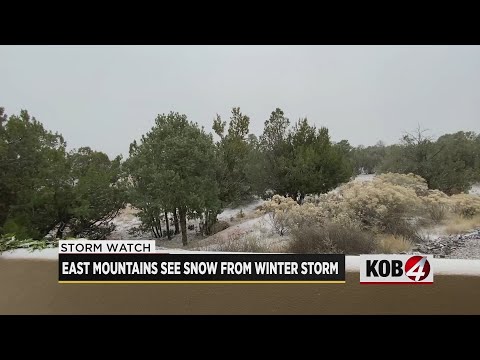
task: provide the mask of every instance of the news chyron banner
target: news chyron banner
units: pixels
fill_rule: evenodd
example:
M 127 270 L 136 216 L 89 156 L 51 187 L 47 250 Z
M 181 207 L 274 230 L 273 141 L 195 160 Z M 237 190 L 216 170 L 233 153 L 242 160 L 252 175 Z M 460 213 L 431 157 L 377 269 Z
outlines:
M 59 241 L 59 283 L 324 283 L 341 284 L 345 283 L 345 254 L 289 254 L 247 253 L 217 253 L 156 251 L 154 240 L 107 240 L 103 241 L 75 240 L 73 241 Z

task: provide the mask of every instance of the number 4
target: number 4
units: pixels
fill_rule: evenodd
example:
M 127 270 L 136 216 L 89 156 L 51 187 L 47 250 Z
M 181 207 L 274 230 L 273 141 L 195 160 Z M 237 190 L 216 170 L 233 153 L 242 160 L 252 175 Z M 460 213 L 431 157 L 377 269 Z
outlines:
M 423 271 L 425 263 L 427 258 L 425 257 L 424 257 L 419 261 L 410 269 L 408 271 L 406 274 L 407 276 L 412 277 L 412 276 L 415 277 L 414 281 L 419 281 L 421 277 L 425 276 L 425 272 Z

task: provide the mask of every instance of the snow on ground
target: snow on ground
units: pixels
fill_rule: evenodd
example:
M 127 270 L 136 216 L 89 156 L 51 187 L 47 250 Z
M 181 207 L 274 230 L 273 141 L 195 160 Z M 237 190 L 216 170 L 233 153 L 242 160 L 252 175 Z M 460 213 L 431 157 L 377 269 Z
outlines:
M 459 275 L 480 276 L 480 260 L 460 259 L 435 259 L 432 260 L 432 267 L 434 271 L 434 275 Z M 0 260 L 10 260 L 14 259 L 31 260 L 58 260 L 58 248 L 48 248 L 50 249 L 39 250 L 31 252 L 25 249 L 18 249 L 0 254 Z M 346 256 L 346 272 L 359 272 L 360 266 L 360 256 Z M 198 251 L 191 251 L 180 249 L 171 249 L 169 250 L 158 250 L 158 252 L 163 253 L 167 252 L 170 253 L 180 254 L 184 253 L 195 254 L 214 253 L 218 254 L 220 252 Z
M 152 234 L 142 234 L 134 235 L 128 232 L 132 229 L 141 226 L 141 221 L 136 215 L 138 211 L 130 206 L 129 203 L 124 210 L 123 208 L 116 217 L 111 221 L 115 226 L 115 230 L 108 236 L 108 240 L 122 240 L 145 239 L 152 236 Z
M 468 234 L 460 235 L 463 239 L 463 246 L 459 246 L 454 249 L 447 257 L 453 259 L 480 259 L 480 239 L 478 231 Z
M 229 223 L 230 227 L 216 234 L 216 238 L 209 237 L 205 238 L 197 234 L 199 224 L 199 220 L 187 220 L 187 225 L 194 225 L 196 229 L 188 231 L 189 244 L 189 248 L 194 249 L 200 248 L 213 242 L 212 240 L 226 241 L 237 232 L 248 233 L 250 229 L 259 221 L 254 218 L 261 216 L 256 213 L 256 209 L 264 202 L 262 199 L 257 199 L 249 203 L 233 208 L 226 208 L 222 213 L 218 215 L 218 219 Z M 112 221 L 116 227 L 114 231 L 108 236 L 108 240 L 131 240 L 135 239 L 156 240 L 157 249 L 171 249 L 182 248 L 182 242 L 181 235 L 175 235 L 169 240 L 166 238 L 155 239 L 150 231 L 132 234 L 129 230 L 141 226 L 141 221 L 136 215 L 139 211 L 128 205 L 125 209 L 121 210 L 118 216 Z M 244 215 L 242 219 L 238 215 L 241 210 Z
M 374 174 L 360 174 L 353 178 L 353 182 L 365 182 L 372 181 L 376 175 Z M 336 194 L 338 193 L 341 186 L 345 184 L 341 184 L 329 192 L 330 193 Z
M 151 232 L 147 232 L 135 234 L 131 234 L 129 231 L 140 226 L 142 221 L 135 215 L 139 212 L 128 204 L 125 209 L 121 210 L 117 217 L 115 217 L 112 221 L 116 227 L 114 231 L 108 236 L 108 240 L 123 240 L 144 239 L 155 240 Z M 244 219 L 246 220 L 255 216 L 256 208 L 264 202 L 262 199 L 257 199 L 249 203 L 235 208 L 226 208 L 223 212 L 218 215 L 218 220 L 231 223 L 233 217 L 233 223 L 244 221 L 237 216 L 241 210 L 244 215 Z M 199 220 L 188 220 L 186 225 L 193 225 L 198 227 Z M 189 232 L 189 236 L 195 237 L 195 230 Z M 179 236 L 175 236 L 173 240 L 179 238 Z M 161 242 L 164 240 L 159 240 L 157 241 Z
M 239 206 L 235 208 L 228 208 L 226 209 L 221 213 L 217 216 L 218 220 L 223 221 L 230 221 L 232 217 L 233 218 L 235 219 L 240 212 L 241 210 L 244 214 L 253 213 L 256 209 L 257 207 L 261 205 L 264 201 L 261 199 L 257 199 L 250 203 L 242 206 Z
M 374 179 L 375 175 L 376 174 L 361 174 L 356 177 L 355 177 L 354 181 L 356 182 L 360 182 L 371 181 Z
M 206 250 L 214 250 L 232 240 L 243 241 L 248 237 L 256 239 L 260 245 L 274 251 L 284 248 L 289 240 L 288 233 L 285 237 L 274 233 L 268 215 L 257 215 L 256 208 L 264 202 L 260 198 L 247 204 L 233 208 L 227 208 L 218 216 L 219 220 L 228 222 L 230 227 L 212 236 L 205 238 L 195 235 L 195 231 L 189 231 L 189 243 L 188 250 L 183 249 L 180 235 L 174 236 L 171 240 L 163 239 L 156 239 L 158 251 L 202 253 Z M 112 221 L 116 226 L 115 231 L 107 238 L 112 240 L 117 239 L 140 239 L 151 240 L 155 238 L 149 232 L 135 235 L 130 234 L 129 230 L 140 225 L 140 219 L 135 215 L 138 211 L 128 206 Z M 58 249 L 49 249 L 31 252 L 27 249 L 18 249 L 0 254 L 0 259 L 34 259 L 53 260 L 58 258 Z M 440 264 L 453 264 L 463 271 L 465 264 L 473 264 L 475 269 L 480 264 L 480 260 L 458 260 L 458 263 L 452 263 L 452 259 L 435 259 L 435 261 L 441 261 Z M 432 241 L 444 235 L 444 226 L 440 225 L 424 231 L 422 235 Z M 475 250 L 480 258 L 480 244 L 478 242 L 468 244 L 465 249 L 461 248 L 462 254 L 466 257 Z M 359 175 L 353 180 L 362 182 L 374 180 L 375 174 Z M 356 265 L 356 257 L 347 257 L 347 269 Z M 480 196 L 480 184 L 475 184 L 469 192 Z M 244 218 L 237 217 L 240 211 L 244 213 Z M 198 221 L 189 221 L 189 223 L 197 225 Z
M 58 248 L 46 248 L 48 249 L 38 250 L 32 251 L 28 249 L 17 249 L 9 251 L 6 251 L 0 254 L 0 259 L 17 259 L 40 260 L 58 260 Z
M 471 194 L 475 195 L 479 195 L 480 197 L 480 183 L 476 183 L 478 184 L 473 185 L 471 189 L 470 189 L 468 193 Z
M 445 230 L 447 226 L 443 224 L 437 224 L 439 225 L 435 225 L 425 228 L 421 228 L 419 231 L 419 235 L 426 241 L 430 241 L 435 240 L 441 237 L 446 235 L 446 234 Z
M 241 248 L 244 243 L 250 240 L 260 247 L 265 249 L 269 252 L 282 251 L 289 241 L 289 236 L 281 236 L 275 233 L 268 214 L 264 214 L 232 226 L 218 233 L 204 239 L 199 240 L 191 245 L 191 249 L 198 250 L 217 250 L 221 249 L 225 246 L 237 244 Z
M 355 183 L 356 182 L 359 182 L 372 181 L 375 177 L 377 175 L 373 174 L 361 174 L 354 178 Z M 468 193 L 474 195 L 479 195 L 480 197 L 480 183 L 476 183 L 478 184 L 474 184 L 470 190 L 469 189 Z M 337 190 L 336 188 L 334 191 Z

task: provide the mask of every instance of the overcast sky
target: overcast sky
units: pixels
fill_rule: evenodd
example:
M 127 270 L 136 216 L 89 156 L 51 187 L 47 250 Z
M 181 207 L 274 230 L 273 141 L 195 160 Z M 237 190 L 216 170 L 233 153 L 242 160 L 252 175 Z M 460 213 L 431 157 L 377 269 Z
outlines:
M 382 140 L 389 144 L 397 141 L 403 132 L 415 129 L 419 124 L 434 136 L 461 130 L 480 132 L 480 46 L 252 46 L 0 46 L 0 103 L 9 115 L 26 109 L 49 129 L 63 134 L 70 148 L 89 146 L 113 156 L 119 154 L 128 155 L 129 144 L 151 128 L 157 114 L 177 111 L 204 126 L 209 132 L 216 112 L 228 121 L 231 108 L 238 105 L 251 119 L 250 132 L 260 135 L 264 122 L 276 107 L 280 107 L 293 122 L 304 116 L 318 126 L 327 126 L 333 140 L 348 139 L 352 145 L 370 145 Z

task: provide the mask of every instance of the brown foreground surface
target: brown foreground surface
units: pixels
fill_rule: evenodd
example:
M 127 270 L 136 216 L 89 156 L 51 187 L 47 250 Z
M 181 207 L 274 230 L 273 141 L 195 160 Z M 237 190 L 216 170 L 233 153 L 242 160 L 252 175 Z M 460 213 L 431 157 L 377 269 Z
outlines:
M 434 285 L 359 285 L 359 273 L 347 273 L 347 284 L 220 284 L 216 285 L 190 284 L 58 284 L 58 263 L 54 261 L 28 260 L 0 260 L 0 314 L 480 314 L 480 277 L 458 276 L 435 276 Z

